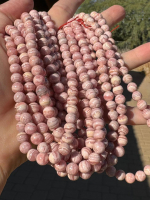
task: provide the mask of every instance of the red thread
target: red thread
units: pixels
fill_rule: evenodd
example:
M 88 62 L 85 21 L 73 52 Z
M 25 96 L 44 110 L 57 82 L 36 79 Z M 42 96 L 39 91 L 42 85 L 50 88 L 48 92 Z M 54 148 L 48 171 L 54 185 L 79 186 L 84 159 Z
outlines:
M 91 26 L 85 24 L 83 20 L 84 19 L 81 19 L 77 17 L 75 17 L 75 18 L 68 22 L 62 25 L 57 29 L 60 30 L 61 28 L 69 23 L 71 23 L 71 22 L 76 20 L 77 21 L 86 28 L 90 28 Z
M 111 32 L 112 32 L 118 28 L 119 26 L 118 24 L 118 26 L 111 30 Z

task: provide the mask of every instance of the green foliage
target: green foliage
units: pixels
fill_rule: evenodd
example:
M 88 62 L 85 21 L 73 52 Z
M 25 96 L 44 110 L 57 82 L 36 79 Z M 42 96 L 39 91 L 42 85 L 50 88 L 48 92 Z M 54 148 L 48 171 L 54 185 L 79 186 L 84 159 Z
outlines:
M 114 5 L 120 5 L 124 7 L 126 11 L 126 16 L 124 20 L 121 22 L 117 24 L 119 24 L 119 28 L 114 31 L 113 32 L 113 38 L 115 39 L 117 46 L 121 49 L 131 49 L 149 41 L 150 41 L 150 1 L 148 0 L 85 0 L 85 1 L 80 7 L 77 12 L 82 12 L 89 13 L 93 11 L 101 12 Z M 116 27 L 116 25 L 113 27 L 112 28 Z

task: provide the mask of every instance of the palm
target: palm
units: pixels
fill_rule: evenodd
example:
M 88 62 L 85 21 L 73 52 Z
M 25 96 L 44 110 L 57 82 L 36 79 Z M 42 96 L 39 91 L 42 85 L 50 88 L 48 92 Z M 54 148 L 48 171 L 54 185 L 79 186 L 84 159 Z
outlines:
M 19 152 L 19 145 L 16 139 L 17 132 L 16 129 L 15 111 L 14 108 L 13 94 L 11 90 L 11 85 L 9 67 L 7 60 L 7 56 L 6 52 L 5 43 L 3 37 L 5 26 L 12 23 L 16 18 L 20 17 L 21 13 L 26 11 L 30 11 L 33 7 L 33 2 L 30 0 L 12 0 L 0 6 L 0 17 L 1 21 L 0 32 L 0 145 L 1 149 L 0 158 L 0 174 L 4 173 L 3 176 L 8 177 L 11 172 L 18 166 L 25 161 L 26 157 Z M 67 2 L 71 2 L 68 0 L 59 0 L 53 7 L 49 12 L 52 18 L 56 23 L 57 28 L 64 23 L 71 17 L 72 17 L 78 7 L 84 0 L 72 0 L 71 5 Z M 122 55 L 129 69 L 132 69 L 140 65 L 150 61 L 149 54 L 150 48 L 150 44 L 148 43 L 144 45 Z M 102 13 L 105 18 L 107 19 L 107 23 L 111 26 L 123 19 L 125 15 L 123 8 L 119 6 L 113 6 L 107 10 Z M 135 118 L 131 119 L 132 123 L 145 123 L 145 121 L 142 117 L 141 112 L 137 110 L 133 110 L 129 109 L 135 113 L 133 113 Z M 130 112 L 128 112 L 129 118 L 130 118 Z M 70 6 L 68 10 L 68 5 Z M 112 14 L 110 17 L 110 12 Z

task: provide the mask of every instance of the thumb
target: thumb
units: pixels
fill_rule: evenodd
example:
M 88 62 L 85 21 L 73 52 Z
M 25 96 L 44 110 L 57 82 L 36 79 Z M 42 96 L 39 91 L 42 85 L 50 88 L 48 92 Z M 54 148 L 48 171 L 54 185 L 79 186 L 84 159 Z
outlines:
M 3 33 L 4 35 L 5 30 L 4 30 L 6 25 L 11 24 L 13 23 L 15 19 L 19 18 L 22 13 L 24 12 L 28 12 L 32 9 L 34 5 L 33 0 L 9 0 L 11 1 L 7 1 L 7 2 L 0 5 L 0 18 L 1 22 L 0 27 L 0 33 Z

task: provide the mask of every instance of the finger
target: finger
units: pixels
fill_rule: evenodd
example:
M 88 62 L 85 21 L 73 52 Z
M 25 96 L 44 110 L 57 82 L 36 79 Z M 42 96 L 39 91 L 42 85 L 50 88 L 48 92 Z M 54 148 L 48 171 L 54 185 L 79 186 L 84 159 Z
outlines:
M 81 4 L 84 0 L 73 0 L 70 4 L 70 0 L 59 0 L 48 12 L 49 14 L 55 22 L 57 27 L 58 27 L 65 23 L 69 19 L 73 16 L 77 9 Z M 118 5 L 116 5 L 109 8 L 103 12 L 102 13 L 103 17 L 107 20 L 107 24 L 111 27 L 122 20 L 125 16 L 125 11 L 123 7 Z
M 11 24 L 12 24 L 15 19 L 19 18 L 22 13 L 24 12 L 28 12 L 32 9 L 34 5 L 33 0 L 10 0 L 5 3 L 0 5 L 0 16 L 1 22 L 0 29 L 0 33 L 5 33 L 5 29 L 4 31 L 6 25 Z
M 150 47 L 150 42 L 145 44 L 144 44 L 134 49 L 122 54 L 122 58 L 124 59 L 126 65 L 129 69 L 130 70 L 131 70 L 150 61 L 150 55 L 149 57 Z
M 125 14 L 125 10 L 122 6 L 116 5 L 113 6 L 102 12 L 103 17 L 106 19 L 107 24 L 111 27 L 115 25 L 115 24 L 119 22 L 123 19 L 124 19 L 126 12 Z
M 127 114 L 126 112 L 128 119 L 128 125 L 144 125 L 146 124 L 146 120 L 143 116 L 142 111 L 140 110 L 136 107 L 129 107 L 128 105 L 127 110 Z M 150 106 L 147 107 L 150 108 Z
M 56 27 L 60 27 L 62 24 L 66 23 L 68 19 L 72 18 L 72 17 L 75 13 L 77 9 L 81 4 L 81 3 L 85 1 L 83 0 L 60 0 L 56 2 L 53 6 L 48 12 L 48 13 L 55 22 L 56 26 Z

